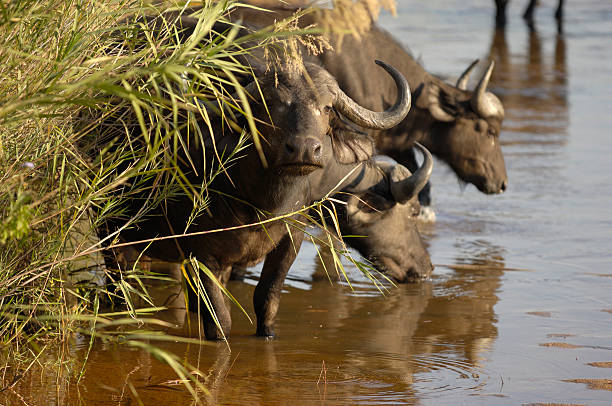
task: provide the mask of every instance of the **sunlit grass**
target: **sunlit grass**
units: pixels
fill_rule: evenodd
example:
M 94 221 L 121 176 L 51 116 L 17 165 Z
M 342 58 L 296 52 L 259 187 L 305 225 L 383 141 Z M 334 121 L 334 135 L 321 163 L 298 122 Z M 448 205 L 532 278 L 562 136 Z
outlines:
M 64 341 L 78 333 L 91 337 L 144 348 L 173 367 L 179 376 L 197 387 L 198 381 L 188 372 L 193 369 L 147 342 L 169 340 L 166 334 L 145 332 L 143 326 L 164 327 L 146 290 L 146 280 L 159 277 L 136 267 L 120 274 L 101 268 L 100 248 L 118 243 L 117 234 L 111 234 L 107 241 L 99 241 L 94 230 L 103 225 L 106 218 L 124 216 L 124 202 L 154 182 L 159 185 L 136 217 L 126 218 L 125 228 L 133 225 L 160 201 L 183 192 L 194 196 L 194 217 L 208 205 L 206 185 L 191 185 L 178 165 L 177 155 L 188 148 L 179 133 L 186 125 L 199 130 L 195 123 L 209 120 L 206 111 L 194 99 L 207 100 L 228 111 L 248 112 L 248 102 L 235 77 L 250 73 L 250 69 L 237 63 L 236 56 L 248 51 L 239 44 L 252 38 L 237 38 L 237 29 L 226 33 L 223 41 L 212 43 L 199 40 L 236 4 L 231 1 L 203 3 L 195 33 L 185 42 L 176 41 L 176 25 L 159 14 L 172 8 L 180 12 L 182 5 L 119 0 L 105 2 L 49 0 L 3 3 L 0 31 L 0 212 L 3 220 L 0 229 L 0 336 L 4 345 L 16 354 L 38 354 L 45 347 L 39 343 L 57 340 Z M 128 141 L 103 147 L 95 154 L 87 153 L 113 137 L 99 132 L 98 122 L 112 117 L 119 123 L 119 133 L 135 123 L 146 143 Z M 140 15 L 157 16 L 163 29 L 151 37 Z M 100 302 L 125 302 L 125 313 L 102 314 Z M 237 149 L 217 158 L 225 165 L 231 165 L 247 140 Z M 115 285 L 112 289 L 99 283 L 101 269 Z M 255 121 L 248 115 L 251 141 L 257 138 Z M 223 168 L 219 165 L 205 178 L 208 185 Z M 232 100 L 227 93 L 228 84 L 240 96 Z M 174 341 L 197 342 L 201 340 L 173 337 Z M 148 309 L 137 308 L 136 301 L 150 304 Z M 131 324 L 134 329 L 116 328 Z

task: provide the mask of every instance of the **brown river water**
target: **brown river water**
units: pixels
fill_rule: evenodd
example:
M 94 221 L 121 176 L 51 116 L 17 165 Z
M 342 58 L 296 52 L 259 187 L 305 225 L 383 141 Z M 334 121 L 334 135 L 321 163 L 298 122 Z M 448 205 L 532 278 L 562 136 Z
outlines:
M 509 176 L 509 189 L 501 196 L 485 196 L 469 185 L 463 189 L 450 170 L 438 161 L 433 173 L 433 193 L 438 222 L 422 226 L 436 270 L 429 282 L 392 288 L 384 296 L 348 263 L 353 290 L 345 283 L 331 284 L 312 275 L 321 271 L 313 245 L 305 243 L 288 279 L 276 325 L 277 339 L 269 341 L 253 337 L 255 327 L 236 310 L 229 346 L 218 342 L 201 345 L 169 343 L 161 345 L 207 374 L 201 378 L 210 392 L 200 396 L 205 404 L 247 405 L 366 404 L 472 405 L 565 404 L 612 405 L 612 61 L 612 3 L 595 0 L 568 1 L 563 35 L 558 35 L 552 14 L 557 2 L 543 0 L 537 11 L 536 31 L 530 32 L 520 17 L 523 5 L 519 0 L 509 4 L 509 23 L 504 33 L 493 29 L 493 1 L 399 1 L 397 17 L 383 15 L 379 23 L 400 38 L 431 72 L 454 80 L 473 59 L 492 57 L 497 61 L 491 88 L 505 103 L 506 117 L 501 138 Z M 143 352 L 96 343 L 90 353 L 86 371 L 79 383 L 61 378 L 40 368 L 0 396 L 0 403 L 36 405 L 191 405 L 192 399 L 170 368 Z M 251 296 L 258 273 L 258 268 L 249 271 L 245 282 L 230 282 L 229 288 L 251 314 Z M 66 364 L 79 368 L 87 352 L 88 342 L 78 340 L 67 349 Z M 178 300 L 176 308 L 164 315 L 169 321 L 184 326 L 184 312 Z M 186 334 L 182 326 L 171 332 Z

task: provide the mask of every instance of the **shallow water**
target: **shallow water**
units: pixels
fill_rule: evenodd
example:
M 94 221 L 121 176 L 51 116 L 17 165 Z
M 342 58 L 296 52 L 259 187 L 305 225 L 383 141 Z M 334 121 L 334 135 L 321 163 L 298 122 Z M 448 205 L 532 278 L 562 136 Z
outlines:
M 593 0 L 567 2 L 564 35 L 558 35 L 552 15 L 556 2 L 546 0 L 537 11 L 537 32 L 530 32 L 520 18 L 522 4 L 511 2 L 506 33 L 493 30 L 493 2 L 433 0 L 423 2 L 399 0 L 398 17 L 383 16 L 380 23 L 404 41 L 431 72 L 454 80 L 473 59 L 492 57 L 497 61 L 491 88 L 501 97 L 507 112 L 501 139 L 509 175 L 509 188 L 503 196 L 483 196 L 471 185 L 462 190 L 451 171 L 438 161 L 433 176 L 434 204 L 439 221 L 422 227 L 436 268 L 430 282 L 396 287 L 384 297 L 353 270 L 353 291 L 346 285 L 311 278 L 318 267 L 314 247 L 306 243 L 290 273 L 276 325 L 278 338 L 272 342 L 253 337 L 254 327 L 236 310 L 229 352 L 224 344 L 190 345 L 170 343 L 162 345 L 209 374 L 203 379 L 211 394 L 201 396 L 210 404 L 421 404 L 426 405 L 564 403 L 602 405 L 612 404 L 610 385 L 599 390 L 571 380 L 612 380 L 612 369 L 589 364 L 612 361 L 612 188 L 611 184 L 612 72 L 612 4 Z M 97 344 L 91 352 L 87 370 L 79 385 L 41 372 L 30 376 L 2 395 L 9 404 L 69 404 L 104 405 L 153 404 L 190 404 L 190 397 L 169 368 L 140 351 L 119 350 Z M 246 283 L 230 282 L 230 289 L 248 309 L 257 271 L 250 271 Z M 69 347 L 67 361 L 77 366 L 86 355 L 88 342 Z M 183 325 L 184 312 L 180 308 L 166 313 L 168 320 Z

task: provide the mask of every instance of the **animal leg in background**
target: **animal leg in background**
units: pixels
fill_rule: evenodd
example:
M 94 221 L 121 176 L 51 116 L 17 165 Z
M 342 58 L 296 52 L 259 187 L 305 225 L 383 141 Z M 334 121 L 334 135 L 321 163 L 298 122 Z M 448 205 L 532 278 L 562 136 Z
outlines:
M 506 22 L 506 7 L 509 1 L 510 0 L 495 0 L 496 8 L 496 26 L 501 28 L 505 26 Z
M 207 275 L 201 274 L 200 276 L 206 295 L 220 325 L 222 330 L 219 329 L 210 311 L 190 285 L 187 287 L 188 291 L 188 297 L 191 311 L 196 311 L 198 305 L 200 307 L 199 312 L 202 316 L 205 334 L 207 340 L 221 340 L 229 336 L 231 328 L 231 317 L 230 310 L 223 293 L 218 284 Z M 220 273 L 212 271 L 217 277 L 219 283 L 225 285 L 227 278 L 223 277 L 231 271 L 227 269 Z
M 274 321 L 278 310 L 282 288 L 287 274 L 297 255 L 305 234 L 301 231 L 290 227 L 290 234 L 286 234 L 278 244 L 266 257 L 260 278 L 255 290 L 253 299 L 254 307 L 257 319 L 257 336 L 274 337 Z

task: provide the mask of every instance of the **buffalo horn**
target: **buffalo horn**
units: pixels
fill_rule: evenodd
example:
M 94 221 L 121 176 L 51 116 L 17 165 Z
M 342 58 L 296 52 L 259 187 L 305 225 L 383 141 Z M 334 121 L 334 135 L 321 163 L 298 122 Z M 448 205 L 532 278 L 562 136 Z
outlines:
M 428 88 L 428 101 L 429 105 L 428 109 L 431 115 L 437 120 L 443 122 L 451 122 L 455 120 L 455 116 L 454 116 L 443 109 L 440 102 L 440 87 L 432 83 Z
M 408 83 L 401 73 L 391 66 L 381 61 L 377 60 L 375 62 L 389 73 L 395 81 L 398 96 L 394 105 L 382 112 L 375 112 L 367 109 L 359 105 L 348 96 L 338 87 L 335 90 L 335 99 L 333 103 L 334 107 L 346 117 L 353 122 L 363 127 L 375 129 L 389 129 L 399 124 L 405 117 L 410 110 L 411 102 L 411 95 Z
M 467 68 L 460 76 L 457 81 L 456 86 L 458 89 L 463 90 L 467 90 L 467 86 L 469 79 L 470 75 L 472 71 L 479 61 L 479 59 L 477 59 L 471 63 Z
M 412 175 L 408 169 L 401 165 L 396 165 L 391 172 L 390 179 L 390 188 L 393 198 L 399 203 L 404 203 L 416 196 L 421 191 L 428 181 L 433 168 L 433 160 L 429 151 L 419 143 L 414 144 L 421 152 L 424 158 L 423 163 Z
M 503 119 L 504 113 L 504 109 L 500 100 L 493 94 L 486 91 L 494 66 L 494 61 L 491 61 L 485 73 L 476 87 L 471 99 L 471 105 L 473 110 L 482 117 L 491 117 L 496 116 Z

